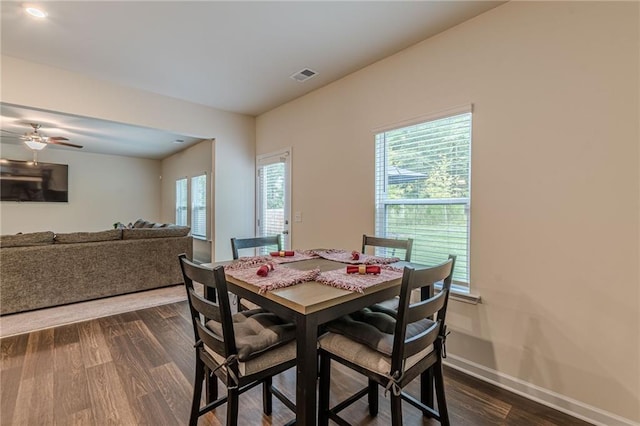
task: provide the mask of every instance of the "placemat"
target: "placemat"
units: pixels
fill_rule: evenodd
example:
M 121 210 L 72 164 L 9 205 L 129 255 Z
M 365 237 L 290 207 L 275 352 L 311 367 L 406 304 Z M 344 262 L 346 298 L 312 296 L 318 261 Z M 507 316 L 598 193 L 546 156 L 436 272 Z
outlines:
M 307 260 L 320 257 L 313 251 L 311 250 L 294 250 L 294 256 L 287 256 L 283 257 L 277 256 L 268 256 L 270 261 L 281 264 L 286 263 Z
M 250 268 L 256 268 L 260 266 L 265 263 L 274 261 L 271 256 L 255 256 L 253 257 L 242 257 L 238 259 L 234 260 L 230 263 L 224 266 L 225 272 Z
M 265 277 L 257 276 L 258 265 L 241 269 L 235 269 L 229 270 L 225 268 L 225 273 L 235 278 L 259 287 L 259 293 L 262 294 L 274 289 L 286 287 L 305 282 L 316 280 L 320 273 L 319 269 L 304 271 L 297 270 L 285 267 L 278 266 Z M 267 257 L 271 260 L 270 256 Z
M 320 283 L 347 290 L 363 293 L 366 288 L 402 277 L 403 273 L 403 269 L 389 266 L 381 266 L 381 273 L 376 275 L 372 274 L 361 275 L 359 274 L 347 274 L 346 268 L 324 272 L 320 273 L 315 280 Z
M 343 263 L 354 264 L 381 264 L 379 265 L 394 263 L 400 261 L 400 258 L 394 257 L 383 257 L 359 253 L 359 260 L 352 260 L 352 252 L 340 249 L 326 249 L 324 250 L 315 250 L 314 252 L 319 256 L 326 259 Z

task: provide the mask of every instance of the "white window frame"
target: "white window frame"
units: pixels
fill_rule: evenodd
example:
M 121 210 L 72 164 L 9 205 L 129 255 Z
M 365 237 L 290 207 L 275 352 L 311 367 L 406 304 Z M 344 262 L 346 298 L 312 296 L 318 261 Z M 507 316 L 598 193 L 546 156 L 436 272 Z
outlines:
M 466 274 L 468 282 L 454 280 L 451 290 L 464 295 L 469 295 L 470 289 L 470 256 L 471 222 L 470 217 L 471 195 L 471 140 L 469 158 L 469 198 L 448 198 L 442 199 L 436 198 L 386 199 L 386 153 L 386 145 L 376 143 L 376 162 L 385 161 L 384 169 L 380 170 L 376 164 L 375 179 L 376 185 L 380 185 L 380 179 L 384 182 L 384 189 L 380 190 L 376 186 L 376 235 L 386 236 L 387 225 L 386 220 L 386 208 L 390 205 L 430 205 L 461 204 L 465 206 L 467 229 L 466 253 L 467 257 L 467 269 Z M 387 125 L 373 129 L 374 137 L 376 141 L 378 136 L 383 133 L 454 116 L 473 112 L 472 104 L 450 109 L 433 114 L 417 117 L 397 123 Z M 471 131 L 473 128 L 473 118 L 471 118 Z M 385 176 L 379 176 L 379 172 L 383 172 Z
M 191 192 L 190 190 L 191 198 L 191 235 L 197 239 L 206 240 L 208 231 L 207 216 L 207 203 L 208 193 L 207 189 L 209 180 L 206 172 L 191 177 Z M 200 201 L 198 191 L 200 188 L 199 180 L 204 177 L 204 190 L 201 192 L 205 195 L 201 205 L 196 203 Z M 204 230 L 198 229 L 197 224 L 196 216 L 204 212 Z
M 176 179 L 175 202 L 175 221 L 176 225 L 184 226 L 188 226 L 189 216 L 189 202 L 188 179 L 187 177 L 182 177 L 177 179 Z M 184 216 L 184 223 L 179 219 Z M 184 204 L 181 203 L 181 198 L 185 198 L 184 199 Z M 185 195 L 182 197 L 182 192 Z

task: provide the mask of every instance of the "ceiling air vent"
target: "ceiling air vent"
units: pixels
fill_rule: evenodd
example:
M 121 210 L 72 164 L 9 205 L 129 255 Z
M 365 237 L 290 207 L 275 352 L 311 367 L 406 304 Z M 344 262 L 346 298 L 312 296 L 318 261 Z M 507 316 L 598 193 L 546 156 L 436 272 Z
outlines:
M 313 77 L 318 74 L 316 72 L 310 69 L 306 68 L 290 76 L 293 79 L 299 82 L 303 82 Z

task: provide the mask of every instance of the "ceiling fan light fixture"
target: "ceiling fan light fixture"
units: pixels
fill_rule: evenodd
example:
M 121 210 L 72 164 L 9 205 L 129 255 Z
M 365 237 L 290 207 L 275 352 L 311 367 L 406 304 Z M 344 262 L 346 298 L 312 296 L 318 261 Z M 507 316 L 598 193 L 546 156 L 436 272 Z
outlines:
M 36 18 L 42 19 L 48 16 L 47 12 L 42 9 L 35 7 L 31 6 L 27 6 L 26 8 L 25 6 L 25 11 L 30 15 Z
M 45 148 L 47 144 L 45 143 L 34 140 L 25 140 L 24 143 L 31 149 L 35 151 L 39 151 Z

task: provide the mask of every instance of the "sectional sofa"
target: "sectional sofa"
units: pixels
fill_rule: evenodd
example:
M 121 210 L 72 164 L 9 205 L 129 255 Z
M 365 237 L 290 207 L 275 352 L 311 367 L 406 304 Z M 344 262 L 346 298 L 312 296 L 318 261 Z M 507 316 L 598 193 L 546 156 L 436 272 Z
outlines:
M 158 224 L 154 226 L 106 230 L 108 231 L 67 233 L 41 232 L 0 236 L 0 315 L 15 313 L 162 287 L 183 283 L 177 255 L 184 252 L 191 258 L 193 245 L 188 227 Z

